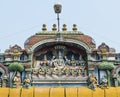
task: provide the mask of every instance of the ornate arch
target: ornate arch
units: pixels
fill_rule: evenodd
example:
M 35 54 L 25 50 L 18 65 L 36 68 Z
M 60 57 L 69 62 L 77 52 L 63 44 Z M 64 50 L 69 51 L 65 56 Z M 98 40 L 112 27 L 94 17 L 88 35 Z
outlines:
M 44 40 L 40 41 L 32 46 L 31 50 L 33 51 L 39 46 L 46 43 L 58 42 L 65 43 L 71 43 L 76 44 L 81 46 L 85 49 L 87 53 L 90 53 L 91 51 L 90 47 L 85 43 L 77 40 L 71 39 L 67 39 L 63 40 L 65 39 L 58 41 L 54 39 L 46 39 L 48 40 Z

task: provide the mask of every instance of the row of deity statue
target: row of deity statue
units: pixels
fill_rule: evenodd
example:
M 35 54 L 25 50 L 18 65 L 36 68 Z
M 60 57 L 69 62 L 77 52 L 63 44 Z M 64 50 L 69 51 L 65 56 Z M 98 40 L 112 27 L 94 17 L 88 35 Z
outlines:
M 62 79 L 66 79 L 64 80 L 69 79 L 75 79 L 73 80 L 77 79 L 75 80 L 85 78 L 87 76 L 86 71 L 87 73 L 85 66 L 75 66 L 77 67 L 69 66 L 59 66 L 61 67 L 49 68 L 41 67 L 38 69 L 39 68 L 34 68 L 32 74 L 32 79 L 36 79 L 45 80 L 52 79 L 50 80 L 54 79 L 52 80 Z
M 0 76 L 0 87 L 6 87 L 8 83 L 8 78 L 5 74 L 2 78 Z
M 31 86 L 31 82 L 27 74 L 25 77 L 23 83 L 21 82 L 21 78 L 19 72 L 18 75 L 17 73 L 13 79 L 13 86 L 11 87 L 17 87 L 15 88 L 22 87 L 29 88 Z
M 5 75 L 4 74 L 3 78 L 0 79 L 0 86 L 3 87 L 9 87 L 7 86 L 17 88 L 22 87 L 28 88 L 32 85 L 31 84 L 30 80 L 27 75 L 25 77 L 23 83 L 22 83 L 20 74 L 17 73 L 14 77 L 12 83 L 11 83 L 10 82 L 9 77 Z M 12 86 L 9 85 L 11 84 L 12 85 Z M 9 84 L 8 85 L 8 83 L 9 83 Z
M 14 78 L 13 79 L 12 83 L 10 83 L 9 77 L 6 75 L 3 76 L 0 80 L 0 86 L 3 87 L 8 87 L 8 86 L 12 87 L 16 87 L 16 88 L 20 87 L 24 87 L 29 88 L 31 84 L 30 81 L 30 80 L 26 74 L 24 81 L 23 80 L 23 84 L 22 85 L 20 74 L 16 74 Z M 12 84 L 12 86 L 9 85 Z
M 108 81 L 106 76 L 103 76 L 101 79 L 100 83 L 98 85 L 98 80 L 94 73 L 92 73 L 88 78 L 88 88 L 93 89 L 91 90 L 95 90 L 96 87 L 99 87 L 103 89 L 104 88 L 108 88 Z
M 54 68 L 54 67 L 61 66 L 66 66 L 67 65 L 72 66 L 76 66 L 85 65 L 85 61 L 82 60 L 82 58 L 79 58 L 79 60 L 75 60 L 74 56 L 73 54 L 70 60 L 66 57 L 68 56 L 64 56 L 63 58 L 57 59 L 54 55 L 51 60 L 48 60 L 45 54 L 43 60 L 41 60 L 40 59 L 39 64 L 35 65 L 35 67 L 39 67 L 46 66 Z

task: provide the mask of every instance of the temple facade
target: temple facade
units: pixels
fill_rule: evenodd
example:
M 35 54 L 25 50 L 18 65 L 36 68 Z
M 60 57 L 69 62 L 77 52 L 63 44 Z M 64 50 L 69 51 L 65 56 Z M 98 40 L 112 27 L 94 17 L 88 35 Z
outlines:
M 26 76 L 27 75 L 30 80 L 32 85 L 37 86 L 60 86 L 58 85 L 65 86 L 88 86 L 89 82 L 89 77 L 93 75 L 95 76 L 97 80 L 96 84 L 101 84 L 104 77 L 106 78 L 108 82 L 106 83 L 110 86 L 119 86 L 120 84 L 120 54 L 116 53 L 115 49 L 111 47 L 104 43 L 101 43 L 97 48 L 95 42 L 93 38 L 77 30 L 77 26 L 78 25 L 74 24 L 73 25 L 72 31 L 67 31 L 67 26 L 65 23 L 61 31 L 57 31 L 57 28 L 55 24 L 53 26 L 52 31 L 47 31 L 47 28 L 45 24 L 43 24 L 42 31 L 35 34 L 31 36 L 26 40 L 24 44 L 24 48 L 19 47 L 21 46 L 16 45 L 12 46 L 5 50 L 5 52 L 0 54 L 0 77 L 2 81 L 6 75 L 8 78 L 8 82 L 7 86 L 9 86 L 10 82 L 11 82 L 15 75 L 12 76 L 12 72 L 10 71 L 9 67 L 11 64 L 16 62 L 20 64 L 24 67 L 24 70 L 18 74 L 20 75 L 21 83 L 24 83 L 24 80 Z

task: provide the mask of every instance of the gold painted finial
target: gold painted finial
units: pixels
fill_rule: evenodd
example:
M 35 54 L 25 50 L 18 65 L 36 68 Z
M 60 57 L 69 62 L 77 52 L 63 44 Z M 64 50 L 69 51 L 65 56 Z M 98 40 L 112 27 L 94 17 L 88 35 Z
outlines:
M 57 31 L 56 24 L 53 24 L 52 32 L 53 31 Z
M 65 25 L 64 23 L 63 26 L 62 30 L 65 31 L 67 30 L 66 26 L 67 27 L 66 23 Z
M 73 24 L 73 29 L 71 30 L 76 31 L 77 31 L 77 25 L 75 24 Z
M 47 24 L 43 24 L 42 31 L 46 31 L 47 30 L 46 25 Z

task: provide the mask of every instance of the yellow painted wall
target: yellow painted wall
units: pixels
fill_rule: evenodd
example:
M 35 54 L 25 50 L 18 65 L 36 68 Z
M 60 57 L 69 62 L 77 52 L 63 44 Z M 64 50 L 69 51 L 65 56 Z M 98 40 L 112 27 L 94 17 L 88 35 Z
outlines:
M 111 87 L 107 89 L 105 89 L 105 97 L 118 97 L 117 94 L 118 96 L 117 91 L 117 89 L 115 87 Z
M 35 88 L 32 87 L 28 89 L 24 88 L 22 88 L 21 95 L 21 97 L 33 97 L 33 89 Z
M 65 93 L 64 95 L 64 91 L 65 91 L 63 87 L 53 87 L 51 88 L 50 89 L 50 97 L 64 97 Z
M 50 88 L 48 87 L 35 87 L 34 92 L 34 97 L 49 97 L 50 93 Z
M 118 97 L 120 97 L 120 87 L 117 87 L 116 90 Z
M 0 88 L 0 97 L 8 97 L 9 93 L 9 88 Z
M 22 88 L 10 88 L 10 93 L 9 94 L 10 96 L 9 97 L 20 97 L 21 89 Z M 17 95 L 18 96 L 16 96 L 16 95 Z
M 92 91 L 93 95 L 92 97 L 104 97 L 104 89 L 98 88 L 96 88 L 95 91 Z
M 96 90 L 94 91 L 86 87 L 32 87 L 28 89 L 22 88 L 0 88 L 0 97 L 120 97 L 120 87 L 111 87 L 107 89 L 96 88 Z
M 78 94 L 77 93 L 78 89 L 75 87 L 67 87 L 66 89 L 65 87 L 66 97 L 77 97 Z
M 78 97 L 92 97 L 92 92 L 94 92 L 90 89 L 86 87 L 82 87 L 78 88 Z

